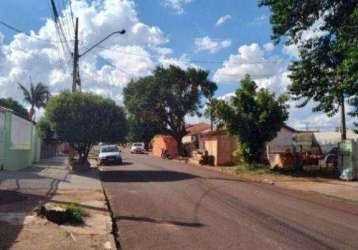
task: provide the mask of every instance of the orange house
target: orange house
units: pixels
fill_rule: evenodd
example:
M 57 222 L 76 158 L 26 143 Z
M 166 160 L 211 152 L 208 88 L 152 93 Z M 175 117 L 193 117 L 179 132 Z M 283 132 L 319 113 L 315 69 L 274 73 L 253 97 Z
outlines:
M 158 135 L 154 137 L 152 141 L 152 148 L 153 146 L 152 152 L 154 156 L 162 157 L 161 156 L 162 152 L 162 150 L 167 150 L 167 151 L 172 158 L 176 158 L 179 156 L 178 151 L 178 146 L 176 141 L 172 136 L 162 135 Z

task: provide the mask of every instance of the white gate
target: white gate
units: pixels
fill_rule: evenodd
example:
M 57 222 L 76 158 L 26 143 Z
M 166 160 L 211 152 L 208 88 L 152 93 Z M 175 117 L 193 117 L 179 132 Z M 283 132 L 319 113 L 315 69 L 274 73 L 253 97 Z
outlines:
M 4 153 L 5 135 L 5 114 L 0 112 L 0 170 L 2 169 L 4 162 Z

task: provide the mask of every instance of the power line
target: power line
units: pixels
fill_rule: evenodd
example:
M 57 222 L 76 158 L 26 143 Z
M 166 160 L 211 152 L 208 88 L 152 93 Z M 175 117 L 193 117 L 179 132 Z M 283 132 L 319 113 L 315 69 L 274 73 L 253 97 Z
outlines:
M 11 25 L 5 22 L 0 20 L 0 24 L 1 24 L 11 30 L 16 32 L 17 33 L 22 33 L 26 34 L 26 33 Z
M 34 39 L 45 42 L 58 43 L 63 43 L 62 41 L 58 41 L 49 39 L 45 39 L 34 36 L 28 33 L 23 31 L 20 29 L 1 20 L 0 19 L 0 24 L 4 26 L 18 34 L 23 34 Z M 72 41 L 74 40 L 69 40 Z

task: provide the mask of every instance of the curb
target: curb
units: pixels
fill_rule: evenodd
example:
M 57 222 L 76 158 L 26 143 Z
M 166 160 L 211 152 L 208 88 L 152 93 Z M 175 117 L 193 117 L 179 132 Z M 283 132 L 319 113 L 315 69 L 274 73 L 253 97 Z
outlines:
M 102 190 L 105 198 L 108 210 L 111 218 L 112 224 L 112 232 L 113 240 L 115 244 L 115 246 L 117 250 L 121 250 L 122 248 L 120 242 L 118 238 L 119 238 L 119 230 L 115 221 L 114 218 L 113 210 L 112 210 L 108 196 L 103 185 L 102 180 L 101 182 Z

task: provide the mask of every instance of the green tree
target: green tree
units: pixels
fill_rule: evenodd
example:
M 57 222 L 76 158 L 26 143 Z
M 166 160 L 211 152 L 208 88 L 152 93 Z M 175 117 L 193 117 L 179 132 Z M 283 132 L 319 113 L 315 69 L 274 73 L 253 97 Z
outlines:
M 266 143 L 274 138 L 282 127 L 288 118 L 288 114 L 286 102 L 287 98 L 284 96 L 275 97 L 275 95 L 266 90 L 262 89 L 258 90 L 255 82 L 247 75 L 241 82 L 240 88 L 236 91 L 230 102 L 226 102 L 222 100 L 214 100 L 211 104 L 211 111 L 215 118 L 233 135 L 238 136 L 240 144 L 239 147 L 240 154 L 247 163 L 259 163 L 264 152 Z
M 185 120 L 186 116 L 201 115 L 200 110 L 202 107 L 202 97 L 208 98 L 214 93 L 217 88 L 216 84 L 208 79 L 208 72 L 203 70 L 191 68 L 185 70 L 173 65 L 168 68 L 159 67 L 154 71 L 152 76 L 145 77 L 138 80 L 130 82 L 124 90 L 124 103 L 130 115 L 136 119 L 139 118 L 148 123 L 148 121 L 157 123 L 159 128 L 163 128 L 166 132 L 174 137 L 177 141 L 180 153 L 183 153 L 182 138 L 186 135 Z
M 20 84 L 19 83 L 19 87 L 22 91 L 24 96 L 24 100 L 30 105 L 29 117 L 32 121 L 34 118 L 35 112 L 35 108 L 41 108 L 45 107 L 50 97 L 50 93 L 48 87 L 43 84 L 40 81 L 38 84 L 34 86 L 31 82 L 29 90 L 24 86 Z
M 0 106 L 11 110 L 15 113 L 14 114 L 27 120 L 29 119 L 29 115 L 26 109 L 20 104 L 15 100 L 11 98 L 0 98 Z
M 39 133 L 39 135 L 43 142 L 48 143 L 49 143 L 53 142 L 55 138 L 54 139 L 55 133 L 53 129 L 52 130 L 51 124 L 47 118 L 48 117 L 43 117 L 37 122 L 37 126 L 36 127 Z
M 116 105 L 113 101 L 94 94 L 77 92 L 74 93 L 66 92 L 61 93 L 61 94 L 51 98 L 46 107 L 45 117 L 49 121 L 59 140 L 69 143 L 78 153 L 81 163 L 87 162 L 87 158 L 92 146 L 101 142 L 114 143 L 123 142 L 127 134 L 127 123 L 125 113 L 122 108 Z
M 273 28 L 273 39 L 277 44 L 283 37 L 286 38 L 286 44 L 297 44 L 301 57 L 290 65 L 292 84 L 289 89 L 295 99 L 302 99 L 303 101 L 299 106 L 303 106 L 312 100 L 316 102 L 317 104 L 313 111 L 317 112 L 322 111 L 326 113 L 330 116 L 340 112 L 341 116 L 341 123 L 342 139 L 346 139 L 346 118 L 345 103 L 357 95 L 358 88 L 357 83 L 358 51 L 358 2 L 355 0 L 294 0 L 290 1 L 282 0 L 261 0 L 260 5 L 269 7 L 272 12 L 271 21 Z M 314 36 L 308 39 L 303 39 L 304 32 L 320 24 L 320 35 Z
M 139 118 L 130 117 L 128 120 L 129 128 L 128 140 L 131 142 L 143 142 L 148 146 L 150 142 L 154 136 L 160 134 L 165 133 L 166 130 L 160 126 L 161 125 L 156 122 L 150 121 L 145 121 Z

